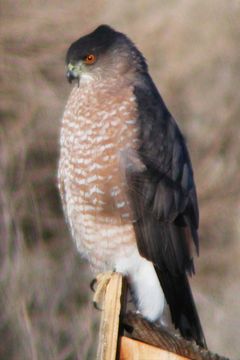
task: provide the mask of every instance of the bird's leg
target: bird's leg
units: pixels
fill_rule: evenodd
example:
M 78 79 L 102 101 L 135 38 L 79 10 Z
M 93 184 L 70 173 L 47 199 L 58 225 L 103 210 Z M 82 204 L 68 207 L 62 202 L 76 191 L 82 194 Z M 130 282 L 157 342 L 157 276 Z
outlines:
M 106 290 L 108 284 L 110 280 L 113 273 L 114 272 L 108 271 L 110 272 L 106 272 L 98 274 L 95 279 L 91 282 L 91 286 L 90 284 L 92 290 L 95 291 L 93 298 L 93 303 L 95 307 L 96 308 L 101 310 L 101 308 L 99 305 L 103 303 Z

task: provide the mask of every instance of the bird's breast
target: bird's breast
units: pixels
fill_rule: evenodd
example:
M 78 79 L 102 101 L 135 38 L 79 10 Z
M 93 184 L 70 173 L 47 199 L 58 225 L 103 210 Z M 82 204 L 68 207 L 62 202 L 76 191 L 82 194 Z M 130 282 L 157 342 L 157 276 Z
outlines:
M 126 192 L 125 171 L 127 155 L 135 151 L 138 142 L 137 115 L 135 100 L 131 87 L 112 92 L 110 88 L 102 86 L 100 89 L 96 89 L 83 91 L 75 86 L 71 94 L 64 113 L 61 134 L 61 151 L 59 171 L 59 176 L 64 186 L 66 195 L 74 204 L 77 211 L 82 213 L 95 214 L 99 219 L 115 221 L 128 222 L 132 216 Z

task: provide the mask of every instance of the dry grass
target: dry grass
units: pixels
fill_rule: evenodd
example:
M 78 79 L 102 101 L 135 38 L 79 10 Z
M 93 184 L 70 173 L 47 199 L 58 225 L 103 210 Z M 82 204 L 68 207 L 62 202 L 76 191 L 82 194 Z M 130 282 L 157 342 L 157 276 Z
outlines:
M 239 27 L 240 3 L 236 0 L 225 1 L 221 0 L 194 2 L 190 0 L 171 1 L 92 1 L 90 5 L 83 1 L 16 1 L 1 2 L 1 24 L 0 47 L 2 55 L 0 65 L 1 96 L 0 101 L 0 233 L 1 237 L 0 250 L 0 301 L 1 305 L 0 324 L 0 359 L 94 359 L 95 330 L 97 322 L 97 315 L 90 303 L 91 294 L 89 288 L 90 275 L 87 267 L 79 258 L 71 241 L 64 222 L 56 186 L 59 121 L 69 90 L 64 77 L 64 55 L 69 43 L 100 23 L 108 23 L 127 33 L 138 45 L 149 61 L 151 72 L 159 87 L 164 98 L 187 136 L 193 160 L 200 201 L 202 249 L 197 265 L 198 274 L 193 284 L 210 349 L 236 358 L 238 354 L 238 338 L 240 322 L 239 284 L 240 268 L 239 262 L 240 250 L 239 240 L 240 190 L 240 128 L 238 124 L 240 115 L 240 100 L 239 83 L 240 63 L 239 52 L 240 34 Z

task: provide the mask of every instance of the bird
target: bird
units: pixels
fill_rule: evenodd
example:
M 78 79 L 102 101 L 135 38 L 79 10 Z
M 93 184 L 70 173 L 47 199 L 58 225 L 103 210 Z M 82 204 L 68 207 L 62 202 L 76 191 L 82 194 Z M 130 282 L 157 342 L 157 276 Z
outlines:
M 126 277 L 137 309 L 147 321 L 154 322 L 161 320 L 165 306 L 169 306 L 172 322 L 184 338 L 196 342 L 200 347 L 207 348 L 206 342 L 188 279 L 194 272 L 194 252 L 199 253 L 199 240 L 198 236 L 199 218 L 197 195 L 192 166 L 185 139 L 179 127 L 164 102 L 149 73 L 147 62 L 142 54 L 128 36 L 107 25 L 100 25 L 90 33 L 81 37 L 69 46 L 66 56 L 66 75 L 69 82 L 74 83 L 62 116 L 60 135 L 60 156 L 58 170 L 58 184 L 65 216 L 73 239 L 83 258 L 87 259 L 94 274 L 111 274 L 118 271 Z

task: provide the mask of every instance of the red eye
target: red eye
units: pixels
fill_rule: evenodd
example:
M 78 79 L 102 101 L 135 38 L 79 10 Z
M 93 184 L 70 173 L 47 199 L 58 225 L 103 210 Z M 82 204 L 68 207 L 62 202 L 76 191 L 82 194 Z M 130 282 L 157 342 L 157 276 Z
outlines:
M 84 60 L 86 64 L 93 64 L 96 60 L 96 56 L 92 54 L 88 54 L 90 55 L 86 56 L 85 60 Z

